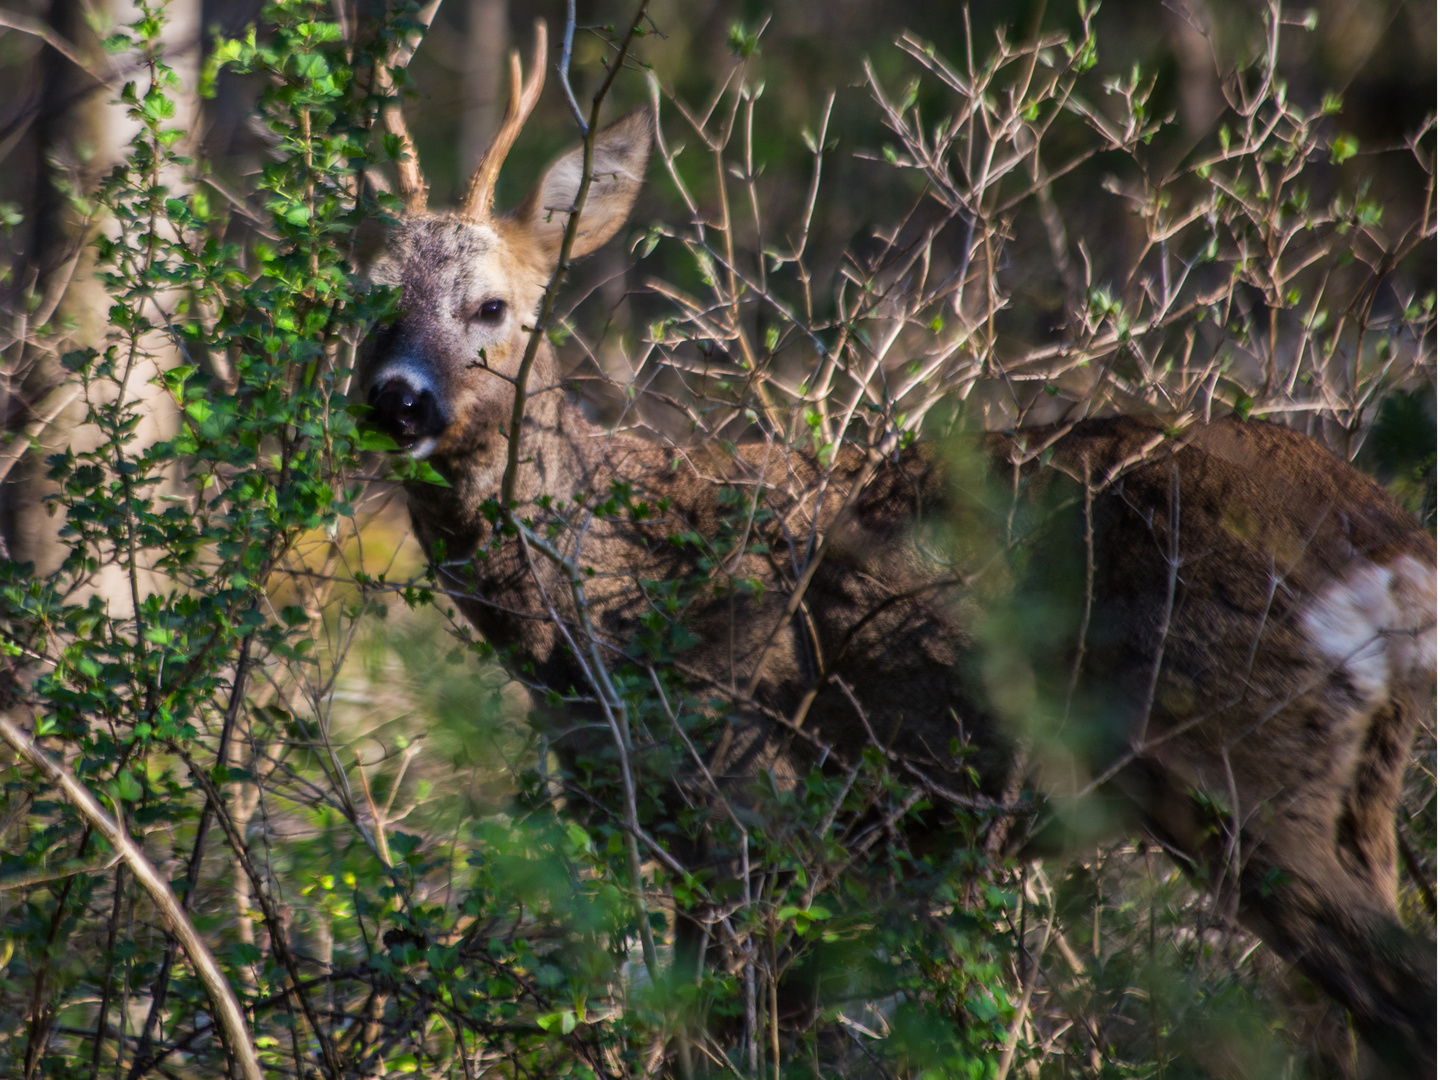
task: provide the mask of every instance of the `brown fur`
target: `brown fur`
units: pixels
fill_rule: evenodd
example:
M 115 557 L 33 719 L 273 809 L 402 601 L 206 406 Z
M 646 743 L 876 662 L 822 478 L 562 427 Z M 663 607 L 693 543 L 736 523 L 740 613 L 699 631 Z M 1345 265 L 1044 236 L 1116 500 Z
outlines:
M 746 445 L 739 453 L 669 448 L 594 426 L 561 392 L 554 356 L 543 347 L 531 376 L 516 497 L 520 519 L 546 520 L 540 497 L 601 496 L 619 482 L 664 511 L 645 519 L 584 513 L 557 541 L 585 568 L 589 614 L 614 663 L 639 631 L 652 584 L 698 574 L 697 550 L 670 542 L 683 529 L 714 537 L 723 523 L 722 487 L 754 495 L 770 515 L 752 528 L 765 549 L 738 554 L 711 577 L 758 578 L 764 588 L 700 592 L 684 617 L 699 643 L 676 659 L 697 690 L 721 691 L 738 704 L 711 765 L 732 778 L 769 767 L 783 780 L 824 753 L 846 762 L 865 745 L 888 746 L 895 770 L 940 792 L 963 789 L 951 738 L 973 740 L 992 792 L 1011 786 L 1016 738 L 1030 735 L 1040 775 L 1065 773 L 1124 795 L 1134 819 L 1201 875 L 1238 887 L 1239 918 L 1351 1009 L 1365 1038 L 1404 1075 L 1433 1075 L 1435 986 L 1431 948 L 1406 934 L 1395 909 L 1394 813 L 1418 714 L 1428 705 L 1434 668 L 1434 543 L 1373 483 L 1312 441 L 1283 427 L 1228 419 L 1169 433 L 1158 422 L 1125 418 L 1085 421 L 1068 430 L 993 436 L 971 451 L 932 443 L 881 459 L 876 451 L 846 450 L 828 478 L 814 460 L 779 445 Z M 548 176 L 514 218 L 477 222 L 432 215 L 405 221 L 371 276 L 404 289 L 404 315 L 372 342 L 362 368 L 367 382 L 409 371 L 433 390 L 445 413 L 430 459 L 453 486 L 408 488 L 413 525 L 464 614 L 531 683 L 565 691 L 585 681 L 567 641 L 580 638 L 580 616 L 559 568 L 513 541 L 494 545 L 483 505 L 501 485 L 513 378 L 553 255 L 556 206 L 579 176 L 573 162 Z M 620 162 L 580 235 L 604 239 L 629 210 L 648 149 L 648 132 L 632 116 L 601 136 L 603 160 Z M 502 328 L 466 319 L 489 297 L 506 300 L 511 316 Z M 786 606 L 821 537 L 824 553 L 792 617 Z M 1202 814 L 1196 791 L 1228 809 L 1222 836 Z M 1029 642 L 1005 636 L 1014 611 Z

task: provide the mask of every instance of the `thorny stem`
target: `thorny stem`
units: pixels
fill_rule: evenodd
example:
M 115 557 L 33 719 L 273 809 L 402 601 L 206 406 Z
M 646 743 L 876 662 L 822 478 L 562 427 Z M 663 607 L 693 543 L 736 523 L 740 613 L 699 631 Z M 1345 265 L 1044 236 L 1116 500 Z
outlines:
M 575 97 L 573 88 L 570 81 L 570 67 L 576 21 L 576 13 L 575 0 L 567 0 L 567 13 L 562 43 L 561 57 L 558 67 L 560 81 L 574 120 L 582 135 L 588 137 L 594 124 L 587 121 Z
M 641 910 L 639 922 L 643 957 L 652 982 L 659 979 L 658 957 L 644 899 L 643 871 L 639 853 L 640 827 L 636 787 L 631 767 L 632 748 L 626 706 L 610 680 L 607 666 L 598 651 L 599 639 L 590 618 L 582 577 L 573 557 L 569 559 L 521 524 L 519 538 L 533 577 L 541 580 L 530 556 L 531 549 L 538 550 L 565 573 L 585 645 L 575 642 L 546 596 L 552 620 L 561 632 L 595 692 L 615 744 L 620 765 L 626 834 L 627 869 Z

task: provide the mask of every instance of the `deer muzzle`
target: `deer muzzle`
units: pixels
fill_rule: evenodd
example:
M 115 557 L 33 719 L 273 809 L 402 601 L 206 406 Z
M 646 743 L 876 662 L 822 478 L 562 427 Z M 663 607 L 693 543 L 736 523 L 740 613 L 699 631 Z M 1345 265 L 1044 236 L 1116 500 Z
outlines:
M 394 439 L 400 449 L 407 451 L 417 458 L 427 457 L 447 425 L 435 394 L 428 388 L 418 387 L 402 376 L 393 376 L 376 383 L 369 392 L 369 403 L 372 408 L 372 419 L 379 428 Z

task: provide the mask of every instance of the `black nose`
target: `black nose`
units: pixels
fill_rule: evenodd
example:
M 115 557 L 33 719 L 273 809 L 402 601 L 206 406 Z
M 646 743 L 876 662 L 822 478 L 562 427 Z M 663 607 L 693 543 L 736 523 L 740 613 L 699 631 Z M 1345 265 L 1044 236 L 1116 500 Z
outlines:
M 392 378 L 371 388 L 369 398 L 375 423 L 402 447 L 407 449 L 423 438 L 440 435 L 445 426 L 435 395 L 428 389 L 418 390 L 403 378 Z

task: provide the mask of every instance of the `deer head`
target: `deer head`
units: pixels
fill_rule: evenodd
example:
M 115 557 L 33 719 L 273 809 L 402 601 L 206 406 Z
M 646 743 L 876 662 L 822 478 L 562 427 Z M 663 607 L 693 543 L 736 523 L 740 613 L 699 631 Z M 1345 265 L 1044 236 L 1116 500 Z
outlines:
M 386 125 L 399 136 L 410 160 L 401 162 L 400 187 L 407 208 L 366 275 L 373 282 L 401 289 L 400 316 L 373 335 L 362 355 L 359 375 L 376 423 L 414 458 L 434 458 L 444 472 L 490 473 L 503 466 L 505 437 L 513 403 L 514 381 L 545 288 L 555 268 L 571 210 L 581 183 L 583 148 L 576 147 L 549 166 L 529 196 L 512 212 L 498 215 L 493 208 L 495 183 L 506 155 L 541 94 L 547 50 L 545 23 L 538 21 L 532 73 L 523 81 L 519 53 L 512 53 L 510 98 L 501 127 L 478 165 L 459 210 L 433 214 L 426 209 L 427 189 L 397 105 L 386 113 Z M 620 228 L 635 201 L 651 151 L 649 114 L 637 109 L 596 135 L 592 178 L 570 255 L 578 258 L 596 250 Z M 552 387 L 557 382 L 553 354 L 543 345 L 530 377 L 531 388 Z

